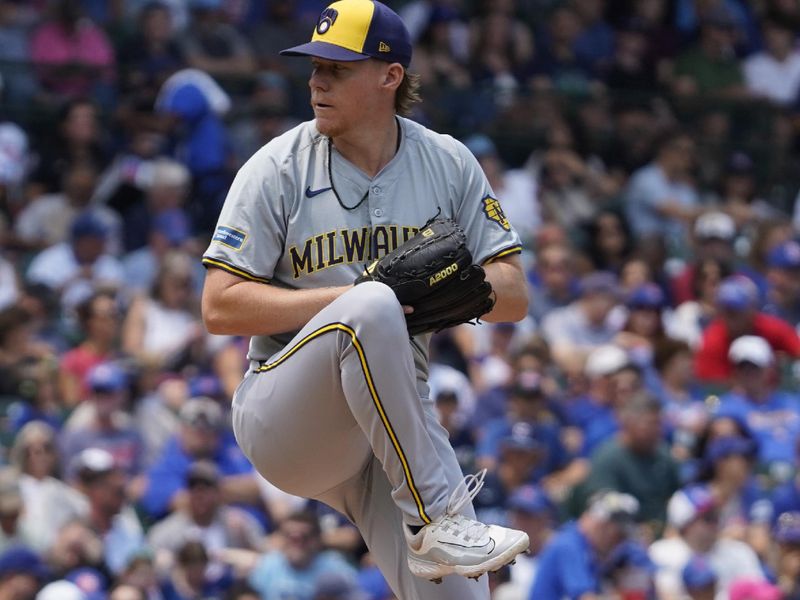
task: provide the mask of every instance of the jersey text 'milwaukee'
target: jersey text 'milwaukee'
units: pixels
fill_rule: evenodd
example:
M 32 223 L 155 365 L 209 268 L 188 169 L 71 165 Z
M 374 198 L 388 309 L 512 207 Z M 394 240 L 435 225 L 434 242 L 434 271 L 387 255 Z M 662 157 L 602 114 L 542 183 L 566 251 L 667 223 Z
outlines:
M 331 230 L 306 239 L 301 245 L 293 245 L 287 250 L 291 259 L 294 278 L 340 264 L 365 263 L 381 257 L 407 241 L 419 231 L 418 226 L 406 226 L 388 225 L 355 229 Z

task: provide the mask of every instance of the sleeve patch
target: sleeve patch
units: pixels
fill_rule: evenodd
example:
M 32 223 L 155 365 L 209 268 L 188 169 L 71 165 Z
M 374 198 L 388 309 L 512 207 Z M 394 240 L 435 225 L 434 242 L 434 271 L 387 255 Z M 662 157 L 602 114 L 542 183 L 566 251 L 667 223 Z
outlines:
M 227 226 L 218 226 L 213 236 L 212 241 L 230 248 L 237 251 L 241 250 L 247 240 L 248 234 L 245 232 L 235 228 Z
M 495 222 L 499 225 L 506 231 L 510 231 L 511 227 L 504 213 L 498 200 L 490 196 L 487 196 L 482 199 L 482 209 L 487 219 Z

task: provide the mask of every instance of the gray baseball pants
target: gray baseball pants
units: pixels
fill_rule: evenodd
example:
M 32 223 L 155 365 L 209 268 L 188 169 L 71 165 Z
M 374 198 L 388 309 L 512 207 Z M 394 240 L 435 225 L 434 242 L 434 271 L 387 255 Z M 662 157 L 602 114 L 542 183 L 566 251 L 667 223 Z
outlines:
M 407 546 L 402 527 L 433 521 L 445 512 L 450 492 L 463 477 L 445 430 L 438 422 L 431 399 L 420 397 L 403 311 L 390 287 L 371 281 L 354 287 L 317 314 L 283 350 L 249 371 L 234 397 L 232 411 L 234 432 L 239 445 L 261 475 L 285 492 L 322 501 L 348 517 L 358 528 L 378 566 L 399 600 L 489 600 L 486 576 L 477 582 L 458 576 L 447 576 L 441 586 L 411 575 L 406 563 Z M 475 518 L 471 506 L 466 514 Z

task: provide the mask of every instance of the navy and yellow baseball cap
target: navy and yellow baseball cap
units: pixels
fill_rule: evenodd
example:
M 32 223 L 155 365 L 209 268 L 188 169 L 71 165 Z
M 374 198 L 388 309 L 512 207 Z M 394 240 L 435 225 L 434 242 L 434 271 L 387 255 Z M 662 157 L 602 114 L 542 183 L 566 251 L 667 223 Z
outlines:
M 340 0 L 329 5 L 321 14 L 310 42 L 281 51 L 280 55 L 291 56 L 311 56 L 336 61 L 349 62 L 373 58 L 392 63 L 397 62 L 407 68 L 411 59 L 412 47 L 408 31 L 398 14 L 380 2 L 371 0 Z

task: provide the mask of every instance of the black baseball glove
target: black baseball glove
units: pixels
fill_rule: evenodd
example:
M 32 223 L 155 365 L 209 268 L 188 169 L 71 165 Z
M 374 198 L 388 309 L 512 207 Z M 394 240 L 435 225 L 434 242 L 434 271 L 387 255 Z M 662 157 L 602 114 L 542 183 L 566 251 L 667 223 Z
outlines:
M 413 312 L 406 315 L 408 330 L 412 335 L 439 330 L 475 320 L 492 309 L 494 302 L 491 285 L 485 278 L 485 273 L 482 267 L 473 263 L 473 258 L 466 244 L 466 237 L 462 228 L 454 220 L 437 218 L 426 223 L 416 235 L 394 250 L 371 264 L 356 280 L 356 284 L 368 281 L 382 282 L 392 288 L 401 304 L 413 307 Z

